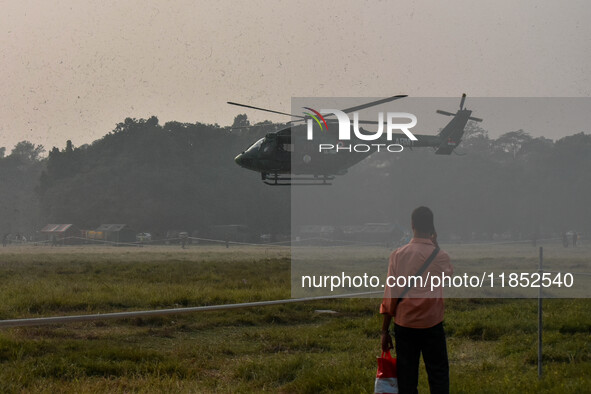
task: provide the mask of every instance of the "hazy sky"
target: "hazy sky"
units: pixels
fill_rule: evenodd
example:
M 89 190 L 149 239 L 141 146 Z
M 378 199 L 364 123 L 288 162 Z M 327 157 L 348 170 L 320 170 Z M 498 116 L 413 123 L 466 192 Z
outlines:
M 458 96 L 465 91 L 471 96 L 535 96 L 586 97 L 591 95 L 591 3 L 584 1 L 323 1 L 154 1 L 150 0 L 108 1 L 7 1 L 3 1 L 0 16 L 0 56 L 3 72 L 0 78 L 0 145 L 10 148 L 23 138 L 42 145 L 64 147 L 68 138 L 77 146 L 98 139 L 127 117 L 146 118 L 155 114 L 162 122 L 171 121 L 231 124 L 235 115 L 245 111 L 253 121 L 287 119 L 245 110 L 225 104 L 230 100 L 289 112 L 291 96 L 365 96 L 374 97 L 407 94 L 414 96 Z

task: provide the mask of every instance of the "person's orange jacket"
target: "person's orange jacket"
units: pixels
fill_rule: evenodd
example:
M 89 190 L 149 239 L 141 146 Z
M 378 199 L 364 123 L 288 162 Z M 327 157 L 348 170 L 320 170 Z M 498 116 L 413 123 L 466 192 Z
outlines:
M 396 306 L 398 298 L 403 290 L 403 288 L 390 287 L 386 284 L 383 301 L 380 307 L 380 313 L 394 316 L 394 320 L 397 325 L 412 328 L 430 328 L 443 321 L 444 314 L 443 287 L 434 288 L 431 292 L 430 283 L 424 283 L 424 287 L 413 287 Z M 401 276 L 408 278 L 416 275 L 423 264 L 436 247 L 431 240 L 424 238 L 413 238 L 410 243 L 393 251 L 390 257 L 388 271 L 388 277 L 395 278 Z M 436 275 L 440 277 L 443 273 L 448 276 L 452 275 L 453 271 L 449 256 L 445 251 L 441 250 L 425 271 L 421 277 L 425 278 Z

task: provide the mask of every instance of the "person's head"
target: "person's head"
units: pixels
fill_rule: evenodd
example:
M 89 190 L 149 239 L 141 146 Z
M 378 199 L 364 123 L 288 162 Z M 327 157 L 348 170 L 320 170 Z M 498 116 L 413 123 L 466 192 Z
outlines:
M 413 231 L 415 235 L 419 234 L 425 236 L 429 236 L 435 232 L 434 226 L 433 213 L 429 208 L 424 206 L 420 206 L 413 211 L 411 217 L 411 224 Z

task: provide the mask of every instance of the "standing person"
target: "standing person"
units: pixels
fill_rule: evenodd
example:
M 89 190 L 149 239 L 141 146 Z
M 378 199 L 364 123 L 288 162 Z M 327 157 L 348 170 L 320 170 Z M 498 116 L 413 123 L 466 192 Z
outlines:
M 389 327 L 394 317 L 394 332 L 397 361 L 399 394 L 417 393 L 420 354 L 423 355 L 431 393 L 449 393 L 449 368 L 446 341 L 443 326 L 444 310 L 443 291 L 441 287 L 434 289 L 432 293 L 426 283 L 422 288 L 420 283 L 407 290 L 387 286 L 380 309 L 383 319 L 381 343 L 383 352 L 393 348 Z M 432 275 L 451 275 L 453 271 L 449 256 L 446 252 L 439 250 L 433 219 L 433 212 L 427 207 L 418 207 L 412 212 L 411 219 L 413 237 L 408 244 L 397 249 L 390 256 L 388 271 L 388 277 L 407 277 L 421 275 L 425 278 L 428 271 Z
M 578 233 L 575 231 L 573 231 L 573 237 L 572 235 L 573 243 L 573 247 L 576 247 L 577 246 L 578 238 Z

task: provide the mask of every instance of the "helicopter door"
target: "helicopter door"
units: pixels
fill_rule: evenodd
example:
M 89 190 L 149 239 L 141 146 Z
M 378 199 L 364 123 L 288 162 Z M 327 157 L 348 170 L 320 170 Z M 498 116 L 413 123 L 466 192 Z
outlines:
M 277 137 L 277 159 L 280 161 L 287 161 L 291 160 L 291 153 L 293 150 L 293 146 L 291 143 L 291 135 L 283 135 Z

